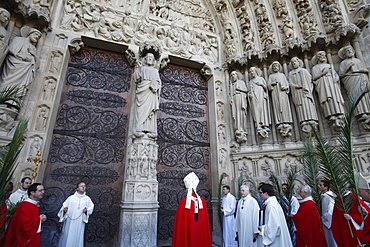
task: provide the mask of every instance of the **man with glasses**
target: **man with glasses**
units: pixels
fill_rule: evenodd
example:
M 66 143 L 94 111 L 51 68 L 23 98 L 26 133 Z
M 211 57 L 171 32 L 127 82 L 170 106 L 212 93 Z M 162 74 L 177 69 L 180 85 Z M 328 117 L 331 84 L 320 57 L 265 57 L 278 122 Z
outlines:
M 28 189 L 28 198 L 21 203 L 16 209 L 8 227 L 5 240 L 5 247 L 22 246 L 26 246 L 33 247 L 40 246 L 41 236 L 41 227 L 42 223 L 46 220 L 46 215 L 42 214 L 40 215 L 38 208 L 38 204 L 39 200 L 43 197 L 44 192 L 44 188 L 42 184 L 38 183 L 33 183 Z
M 262 241 L 265 246 L 272 247 L 292 247 L 291 239 L 285 218 L 284 213 L 274 194 L 274 190 L 272 185 L 268 184 L 265 184 L 260 187 L 260 191 L 261 197 L 265 201 L 264 224 L 259 227 L 262 237 Z

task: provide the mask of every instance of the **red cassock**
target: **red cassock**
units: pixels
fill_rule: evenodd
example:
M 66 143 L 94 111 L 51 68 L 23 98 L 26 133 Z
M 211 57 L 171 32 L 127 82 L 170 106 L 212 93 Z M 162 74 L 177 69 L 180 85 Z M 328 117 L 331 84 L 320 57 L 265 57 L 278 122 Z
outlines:
M 5 232 L 6 216 L 7 206 L 4 202 L 2 206 L 0 206 L 0 245 L 1 247 L 4 242 L 5 234 Z
M 370 210 L 369 212 L 368 210 L 369 214 L 366 218 L 364 222 L 364 226 L 363 230 L 359 236 L 361 243 L 366 244 L 364 243 L 369 244 L 370 244 Z
M 210 225 L 207 206 L 206 201 L 202 198 L 203 209 L 199 209 L 198 216 L 198 221 L 195 221 L 194 206 L 194 201 L 191 201 L 191 208 L 186 210 L 185 206 L 186 202 L 186 198 L 183 198 L 180 203 L 176 211 L 175 219 L 174 224 L 174 229 L 172 239 L 172 247 L 212 247 L 211 233 L 210 229 Z
M 336 200 L 333 212 L 331 229 L 335 240 L 338 246 L 339 247 L 357 247 L 359 243 L 358 239 L 362 234 L 362 230 L 356 230 L 352 223 L 344 218 L 344 213 L 338 208 L 339 202 Z M 351 194 L 347 195 L 352 197 L 353 205 L 348 213 L 357 224 L 360 225 L 362 224 L 363 218 L 358 209 L 359 205 L 355 195 Z M 370 212 L 370 208 L 361 200 L 360 201 L 361 205 L 365 207 Z M 354 236 L 352 238 L 349 226 L 350 225 L 352 232 Z M 350 222 L 350 224 L 347 223 Z
M 296 235 L 296 247 L 326 247 L 327 245 L 320 218 L 318 212 L 316 205 L 312 200 L 308 200 L 302 203 L 301 203 L 297 214 L 293 215 L 293 219 L 295 226 L 297 230 Z
M 27 201 L 24 201 L 19 205 L 14 214 L 11 220 L 8 228 L 6 234 L 5 247 L 40 247 L 41 233 L 37 233 L 39 228 L 40 220 L 40 216 L 39 211 L 37 205 Z

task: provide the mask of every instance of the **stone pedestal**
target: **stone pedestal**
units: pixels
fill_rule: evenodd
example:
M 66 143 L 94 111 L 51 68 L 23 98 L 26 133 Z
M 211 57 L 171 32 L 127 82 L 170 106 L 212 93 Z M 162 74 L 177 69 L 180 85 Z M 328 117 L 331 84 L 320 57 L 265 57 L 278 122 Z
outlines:
M 123 200 L 121 204 L 121 217 L 120 221 L 119 246 L 130 247 L 149 247 L 156 246 L 157 240 L 157 235 L 158 199 L 158 183 L 156 177 L 157 172 L 156 168 L 158 152 L 158 146 L 155 141 L 149 138 L 144 137 L 142 138 L 134 139 L 132 144 L 128 147 L 129 151 L 128 164 L 126 165 L 123 195 Z

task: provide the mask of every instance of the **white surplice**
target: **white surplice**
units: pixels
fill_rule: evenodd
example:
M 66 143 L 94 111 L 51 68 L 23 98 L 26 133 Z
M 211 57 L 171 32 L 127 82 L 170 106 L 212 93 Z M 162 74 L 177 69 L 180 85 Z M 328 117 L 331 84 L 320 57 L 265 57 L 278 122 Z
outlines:
M 322 218 L 321 216 L 323 228 L 326 241 L 329 247 L 337 247 L 337 245 L 333 236 L 331 229 L 333 211 L 335 203 L 335 196 L 333 192 L 332 191 L 328 191 L 321 195 L 322 207 Z
M 89 196 L 75 192 L 74 195 L 69 196 L 62 206 L 58 214 L 59 220 L 60 222 L 64 222 L 62 234 L 59 243 L 59 247 L 84 247 L 84 236 L 85 224 L 88 223 L 89 216 L 93 213 L 94 205 Z M 64 213 L 63 209 L 68 206 L 68 212 Z M 83 213 L 83 208 L 87 208 L 87 212 Z
M 236 198 L 230 193 L 226 194 L 228 195 L 223 196 L 222 200 L 223 218 L 223 247 L 236 247 L 238 246 L 236 240 L 235 241 L 236 233 L 234 229 L 233 229 L 235 221 L 234 215 L 236 207 Z
M 238 203 L 236 216 L 234 229 L 238 232 L 238 237 L 239 247 L 257 247 L 257 241 L 253 242 L 254 233 L 258 233 L 259 219 L 259 206 L 256 200 L 249 194 L 244 198 L 240 199 Z
M 284 214 L 282 209 L 275 196 L 270 196 L 265 202 L 266 207 L 265 210 L 265 225 L 261 226 L 262 230 L 261 232 L 263 244 L 269 247 L 292 247 L 290 235 L 286 222 Z

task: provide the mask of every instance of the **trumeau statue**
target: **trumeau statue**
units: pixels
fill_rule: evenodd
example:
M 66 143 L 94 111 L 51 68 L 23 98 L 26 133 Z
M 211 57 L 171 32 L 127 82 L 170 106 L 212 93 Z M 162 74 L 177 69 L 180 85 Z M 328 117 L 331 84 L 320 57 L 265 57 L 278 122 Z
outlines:
M 315 104 L 312 92 L 313 90 L 312 77 L 308 70 L 303 67 L 303 61 L 297 57 L 293 57 L 290 62 L 291 71 L 290 71 L 288 76 L 291 89 L 292 98 L 296 108 L 297 116 L 303 132 L 309 134 L 311 131 L 311 125 L 315 127 L 318 123 L 318 118 L 315 106 Z
M 157 112 L 159 109 L 159 103 L 161 88 L 161 80 L 159 74 L 159 69 L 166 66 L 168 62 L 168 58 L 165 58 L 159 61 L 160 58 L 157 52 L 157 57 L 149 50 L 144 49 L 141 53 L 141 61 L 137 61 L 133 75 L 133 79 L 136 84 L 136 98 L 135 100 L 136 108 L 134 124 L 134 136 L 137 138 L 147 135 L 147 137 L 154 139 L 157 137 Z M 150 46 L 142 46 L 146 48 Z
M 339 57 L 344 60 L 340 64 L 339 75 L 350 98 L 356 97 L 370 86 L 369 79 L 368 70 L 363 62 L 359 59 L 355 58 L 355 54 L 354 50 L 352 46 L 348 45 L 340 49 L 338 53 Z M 367 93 L 361 100 L 357 106 L 355 113 L 363 123 L 363 125 L 366 130 L 370 130 L 370 95 Z
M 8 52 L 8 42 L 9 36 L 8 32 L 6 28 L 9 22 L 10 17 L 10 13 L 6 10 L 2 8 L 0 8 L 0 68 Z
M 247 97 L 248 91 L 247 87 L 245 83 L 242 79 L 242 75 L 239 71 L 234 71 L 230 73 L 231 95 L 231 102 L 230 100 L 231 105 L 235 136 L 239 139 L 235 140 L 239 143 L 246 141 L 247 131 L 247 102 L 248 104 Z
M 153 138 L 157 138 L 157 112 L 159 109 L 159 102 L 161 86 L 161 81 L 158 70 L 155 66 L 156 61 L 154 55 L 151 53 L 147 53 L 143 59 L 143 63 L 136 66 L 134 76 L 134 80 L 137 84 L 136 91 L 136 101 L 135 128 L 134 135 L 138 137 L 144 136 L 144 134 L 148 134 L 149 137 Z
M 4 63 L 4 66 L 0 80 L 0 87 L 3 87 L 11 85 L 17 85 L 26 89 L 30 83 L 34 80 L 36 71 L 38 66 L 38 59 L 37 54 L 36 45 L 41 36 L 41 32 L 36 29 L 25 26 L 26 27 L 22 27 L 21 32 L 22 37 L 15 37 L 11 42 L 9 46 L 9 52 Z
M 256 129 L 258 134 L 263 138 L 268 138 L 269 126 L 271 124 L 270 117 L 269 103 L 267 87 L 265 79 L 261 77 L 262 71 L 255 67 L 251 67 L 249 71 L 250 80 L 249 81 L 249 91 L 248 98 L 249 96 L 250 107 L 255 124 Z
M 280 131 L 280 134 L 284 137 L 291 136 L 292 124 L 293 123 L 289 99 L 289 84 L 287 79 L 285 75 L 281 73 L 282 67 L 279 62 L 275 61 L 270 65 L 269 70 L 270 73 L 267 85 L 269 91 L 271 91 L 272 102 L 272 106 L 274 114 L 275 119 L 275 123 Z
M 339 77 L 332 65 L 327 62 L 326 52 L 320 50 L 311 60 L 312 64 L 314 64 L 312 71 L 313 81 L 316 86 L 316 90 L 318 93 L 319 100 L 322 108 L 323 108 L 325 117 L 329 119 L 329 121 L 333 122 L 333 127 L 337 127 L 342 126 L 343 122 L 344 112 L 344 101 L 340 89 L 340 82 Z

